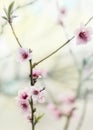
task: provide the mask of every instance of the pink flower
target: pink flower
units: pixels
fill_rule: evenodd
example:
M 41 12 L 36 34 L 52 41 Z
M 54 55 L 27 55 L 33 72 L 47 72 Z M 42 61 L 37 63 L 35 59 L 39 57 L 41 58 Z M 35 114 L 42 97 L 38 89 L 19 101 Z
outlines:
M 60 119 L 62 116 L 63 115 L 61 110 L 53 103 L 49 103 L 47 107 L 48 109 L 51 113 L 56 119 Z
M 29 49 L 19 48 L 18 52 L 19 50 L 19 61 L 23 62 L 24 61 L 28 61 L 28 60 L 32 59 L 32 53 Z
M 45 102 L 45 90 L 43 89 L 41 89 L 34 87 L 32 88 L 31 89 L 31 94 L 34 102 L 43 103 Z
M 45 71 L 37 69 L 33 69 L 33 76 L 34 78 L 45 77 L 46 73 Z
M 23 100 L 19 100 L 19 105 L 23 113 L 28 113 L 30 110 L 30 106 L 29 101 Z
M 30 87 L 26 87 L 20 91 L 18 91 L 18 95 L 17 100 L 29 100 L 31 95 L 31 88 Z
M 83 25 L 84 26 L 82 26 L 78 29 L 77 29 L 75 33 L 76 35 L 76 39 L 78 44 L 85 44 L 89 42 L 91 40 L 93 32 L 92 33 L 92 29 Z

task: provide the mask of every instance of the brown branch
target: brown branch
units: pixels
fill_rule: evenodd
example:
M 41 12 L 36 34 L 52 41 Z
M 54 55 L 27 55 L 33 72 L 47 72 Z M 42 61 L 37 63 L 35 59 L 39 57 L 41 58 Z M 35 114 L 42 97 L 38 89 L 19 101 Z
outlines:
M 35 126 L 34 117 L 34 111 L 33 100 L 31 96 L 30 108 L 31 106 L 31 118 L 32 130 L 35 130 Z
M 54 51 L 44 58 L 37 62 L 33 64 L 33 68 L 37 65 L 44 61 L 56 53 L 60 50 L 66 45 L 73 39 L 74 39 L 75 36 L 72 37 L 72 38 L 67 41 L 62 45 Z
M 31 83 L 30 83 L 32 87 L 34 85 L 33 74 L 32 61 L 33 60 L 29 60 L 30 66 L 30 79 Z

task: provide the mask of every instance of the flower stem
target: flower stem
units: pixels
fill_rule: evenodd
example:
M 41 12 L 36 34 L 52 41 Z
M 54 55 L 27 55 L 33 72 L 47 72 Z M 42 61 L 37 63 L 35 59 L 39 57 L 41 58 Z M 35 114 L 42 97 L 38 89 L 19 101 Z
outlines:
M 30 81 L 32 83 L 30 83 L 32 87 L 34 84 L 33 77 L 32 72 L 33 74 L 32 62 L 32 60 L 29 60 L 30 66 Z
M 20 43 L 18 38 L 16 34 L 12 25 L 12 23 L 9 23 L 13 34 L 19 46 L 22 48 L 22 47 L 21 43 Z
M 86 27 L 93 18 L 93 16 L 91 17 L 90 18 L 85 24 Z
M 31 101 L 30 105 L 31 109 L 31 120 L 32 130 L 35 130 L 35 126 L 34 117 L 35 119 L 34 112 L 34 106 L 32 97 L 31 96 Z M 29 60 L 30 66 L 30 80 L 31 86 L 34 86 L 34 82 L 32 72 L 33 74 L 32 61 L 33 60 Z

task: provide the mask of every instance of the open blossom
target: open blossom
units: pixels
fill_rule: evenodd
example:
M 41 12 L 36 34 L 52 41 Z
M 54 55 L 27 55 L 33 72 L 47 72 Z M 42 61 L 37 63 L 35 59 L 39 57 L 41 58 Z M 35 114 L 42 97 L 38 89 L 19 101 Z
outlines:
M 62 116 L 63 115 L 62 112 L 58 107 L 59 106 L 57 106 L 53 103 L 49 103 L 47 107 L 48 109 L 51 113 L 56 119 L 60 119 Z
M 44 88 L 42 89 L 36 87 L 32 87 L 34 88 L 31 88 L 31 94 L 34 102 L 36 103 L 36 102 L 40 103 L 44 103 L 45 101 L 45 89 Z
M 19 51 L 19 59 L 18 57 L 19 61 L 24 62 L 22 61 L 27 61 L 31 59 L 32 59 L 32 53 L 29 49 L 19 48 L 18 53 Z
M 85 44 L 89 42 L 91 40 L 93 32 L 91 28 L 89 27 L 87 27 L 83 25 L 78 29 L 77 29 L 75 33 L 76 35 L 76 39 L 78 44 Z
M 30 106 L 29 101 L 23 100 L 19 100 L 19 102 L 18 102 L 20 107 L 22 111 L 22 112 L 27 113 L 30 111 Z
M 23 89 L 18 91 L 18 95 L 17 100 L 29 100 L 31 95 L 31 88 L 30 87 L 26 87 Z

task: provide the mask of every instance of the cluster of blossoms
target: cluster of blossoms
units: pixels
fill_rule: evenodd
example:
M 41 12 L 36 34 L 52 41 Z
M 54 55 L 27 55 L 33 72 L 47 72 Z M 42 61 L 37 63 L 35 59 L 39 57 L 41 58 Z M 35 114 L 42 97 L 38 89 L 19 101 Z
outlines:
M 19 92 L 18 93 L 17 101 L 21 109 L 25 114 L 28 119 L 31 119 L 31 99 L 33 99 L 33 103 L 43 103 L 45 100 L 44 95 L 45 91 L 44 87 L 43 89 L 40 89 L 34 86 L 35 87 L 29 86 L 31 87 L 26 88 Z M 62 109 L 60 108 L 59 107 L 59 102 L 58 104 L 54 103 L 50 103 L 48 104 L 48 108 L 54 116 L 58 119 L 62 117 L 63 116 L 67 116 L 72 115 L 75 109 L 74 105 L 75 99 L 75 95 L 71 94 L 63 94 L 63 92 L 59 100 L 59 101 L 62 105 Z M 89 42 L 91 40 L 93 32 L 91 28 L 87 27 L 85 26 L 87 25 L 83 25 L 75 31 L 75 35 L 77 42 L 77 44 L 85 44 Z M 29 49 L 25 49 L 20 47 L 18 51 L 19 53 L 19 59 L 21 62 L 28 61 L 32 59 L 32 51 Z M 35 84 L 36 83 L 38 78 L 45 76 L 45 72 L 40 70 L 34 69 L 33 68 L 32 75 L 34 83 Z M 59 8 L 59 6 L 58 5 L 59 15 L 60 16 L 62 16 L 66 14 L 66 12 L 65 8 Z M 61 19 L 59 19 L 59 24 L 63 24 Z
M 45 93 L 45 88 L 40 88 L 35 85 L 36 82 L 38 78 L 45 76 L 45 72 L 41 70 L 35 69 L 33 69 L 32 74 L 33 79 L 34 83 L 34 86 L 30 86 L 22 89 L 22 90 L 18 92 L 18 95 L 16 99 L 17 99 L 17 103 L 26 117 L 27 119 L 31 120 L 32 115 L 30 114 L 32 114 L 31 105 L 32 100 L 33 100 L 33 104 L 40 103 L 44 103 L 45 101 L 45 95 L 44 97 Z M 20 47 L 18 50 L 19 54 L 18 52 L 20 62 L 24 62 L 27 61 L 32 60 L 32 51 L 29 49 L 25 49 Z M 34 113 L 36 111 L 35 109 Z
M 44 103 L 45 101 L 45 95 L 44 97 L 45 93 L 45 89 L 44 88 L 42 89 L 39 88 L 34 86 L 35 87 L 31 86 L 33 87 L 30 86 L 28 87 L 27 87 L 18 92 L 18 95 L 16 99 L 17 99 L 17 102 L 22 111 L 25 115 L 27 119 L 31 119 L 31 103 L 30 105 L 31 101 L 31 97 L 33 100 L 34 105 L 36 103 Z
M 75 109 L 74 105 L 75 101 L 75 95 L 72 93 L 66 94 L 68 93 L 62 93 L 62 94 L 59 99 L 59 103 L 49 103 L 48 105 L 48 109 L 55 118 L 59 119 L 63 116 L 68 116 L 72 115 Z M 62 108 L 59 107 L 59 105 L 62 105 Z

